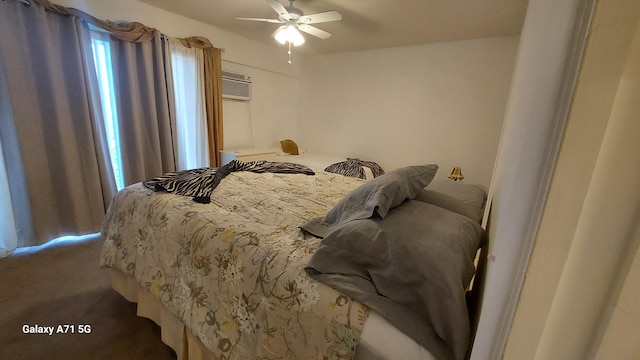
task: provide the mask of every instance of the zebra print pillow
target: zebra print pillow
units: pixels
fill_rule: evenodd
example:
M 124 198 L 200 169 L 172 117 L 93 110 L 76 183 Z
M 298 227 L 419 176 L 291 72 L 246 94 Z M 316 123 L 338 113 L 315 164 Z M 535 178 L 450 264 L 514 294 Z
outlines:
M 355 158 L 347 158 L 347 160 L 330 165 L 323 170 L 325 171 L 347 176 L 368 180 L 372 179 L 367 177 L 367 173 L 366 169 L 369 169 L 372 177 L 374 178 L 384 174 L 384 170 L 376 163 L 371 161 L 365 161 Z

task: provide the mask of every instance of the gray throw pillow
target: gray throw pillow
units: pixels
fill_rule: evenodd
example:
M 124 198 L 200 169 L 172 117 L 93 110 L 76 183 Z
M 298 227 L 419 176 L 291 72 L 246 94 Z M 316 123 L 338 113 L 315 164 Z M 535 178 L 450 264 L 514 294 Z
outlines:
M 444 180 L 436 182 L 430 183 L 429 186 L 419 192 L 415 198 L 415 200 L 432 204 L 460 214 L 466 216 L 479 223 L 482 221 L 483 213 L 487 195 L 484 189 L 477 185 Z
M 438 165 L 434 164 L 411 166 L 399 168 L 371 180 L 352 191 L 333 207 L 331 211 L 322 219 L 316 218 L 311 220 L 302 226 L 303 229 L 316 236 L 323 237 L 329 232 L 332 226 L 356 219 L 366 219 L 376 215 L 384 219 L 389 210 L 399 205 L 407 199 L 412 199 L 425 187 L 431 182 L 438 169 Z

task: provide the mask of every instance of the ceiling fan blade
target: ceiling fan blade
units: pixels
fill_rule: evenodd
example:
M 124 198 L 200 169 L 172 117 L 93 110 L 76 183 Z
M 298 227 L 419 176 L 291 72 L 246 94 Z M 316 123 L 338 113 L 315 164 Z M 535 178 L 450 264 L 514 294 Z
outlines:
M 301 16 L 298 21 L 301 23 L 306 24 L 320 23 L 325 22 L 338 21 L 342 20 L 342 16 L 339 12 L 335 11 L 328 11 L 325 12 L 307 15 Z
M 327 32 L 316 27 L 304 24 L 300 24 L 298 27 L 299 30 L 307 33 L 321 39 L 327 39 L 331 37 L 331 33 Z
M 240 17 L 236 17 L 233 19 L 240 20 L 255 21 L 273 23 L 283 23 L 281 20 L 277 19 L 259 18 L 254 18 Z
M 291 18 L 288 12 L 284 6 L 277 0 L 265 0 L 269 5 L 271 7 L 276 11 L 281 18 L 289 19 Z

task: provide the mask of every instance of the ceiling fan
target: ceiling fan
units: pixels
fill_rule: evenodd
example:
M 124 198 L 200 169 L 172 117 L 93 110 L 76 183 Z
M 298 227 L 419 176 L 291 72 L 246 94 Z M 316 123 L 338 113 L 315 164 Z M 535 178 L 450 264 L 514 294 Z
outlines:
M 291 55 L 290 49 L 291 45 L 296 46 L 303 44 L 305 40 L 300 31 L 304 32 L 321 39 L 328 39 L 332 34 L 309 24 L 337 21 L 342 20 L 341 14 L 336 11 L 328 11 L 314 14 L 306 15 L 299 9 L 293 6 L 293 0 L 289 0 L 289 6 L 285 7 L 277 0 L 265 0 L 271 8 L 275 10 L 278 15 L 278 19 L 264 18 L 258 18 L 236 17 L 237 20 L 243 20 L 282 24 L 276 31 L 273 36 L 280 44 L 289 43 L 289 55 Z

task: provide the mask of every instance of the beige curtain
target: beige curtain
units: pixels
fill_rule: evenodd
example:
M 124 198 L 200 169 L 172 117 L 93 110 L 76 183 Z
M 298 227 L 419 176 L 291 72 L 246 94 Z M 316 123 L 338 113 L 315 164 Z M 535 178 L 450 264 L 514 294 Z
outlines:
M 205 88 L 205 94 L 207 94 L 207 112 L 209 127 L 209 143 L 210 159 L 215 159 L 215 164 L 212 160 L 211 167 L 221 166 L 220 151 L 224 148 L 223 137 L 223 122 L 222 99 L 222 88 L 221 49 L 215 48 L 210 49 L 205 49 L 205 74 L 208 72 L 207 78 L 211 80 Z
M 97 82 L 91 62 L 86 61 L 86 56 L 92 54 L 88 28 L 78 18 L 61 16 L 35 4 L 27 8 L 17 1 L 0 1 L 0 75 L 3 98 L 0 102 L 0 135 L 11 201 L 3 206 L 12 206 L 19 246 L 37 245 L 62 235 L 95 232 L 99 230 L 105 212 L 116 189 L 107 153 L 102 144 L 106 143 L 99 104 L 95 102 L 90 87 Z

